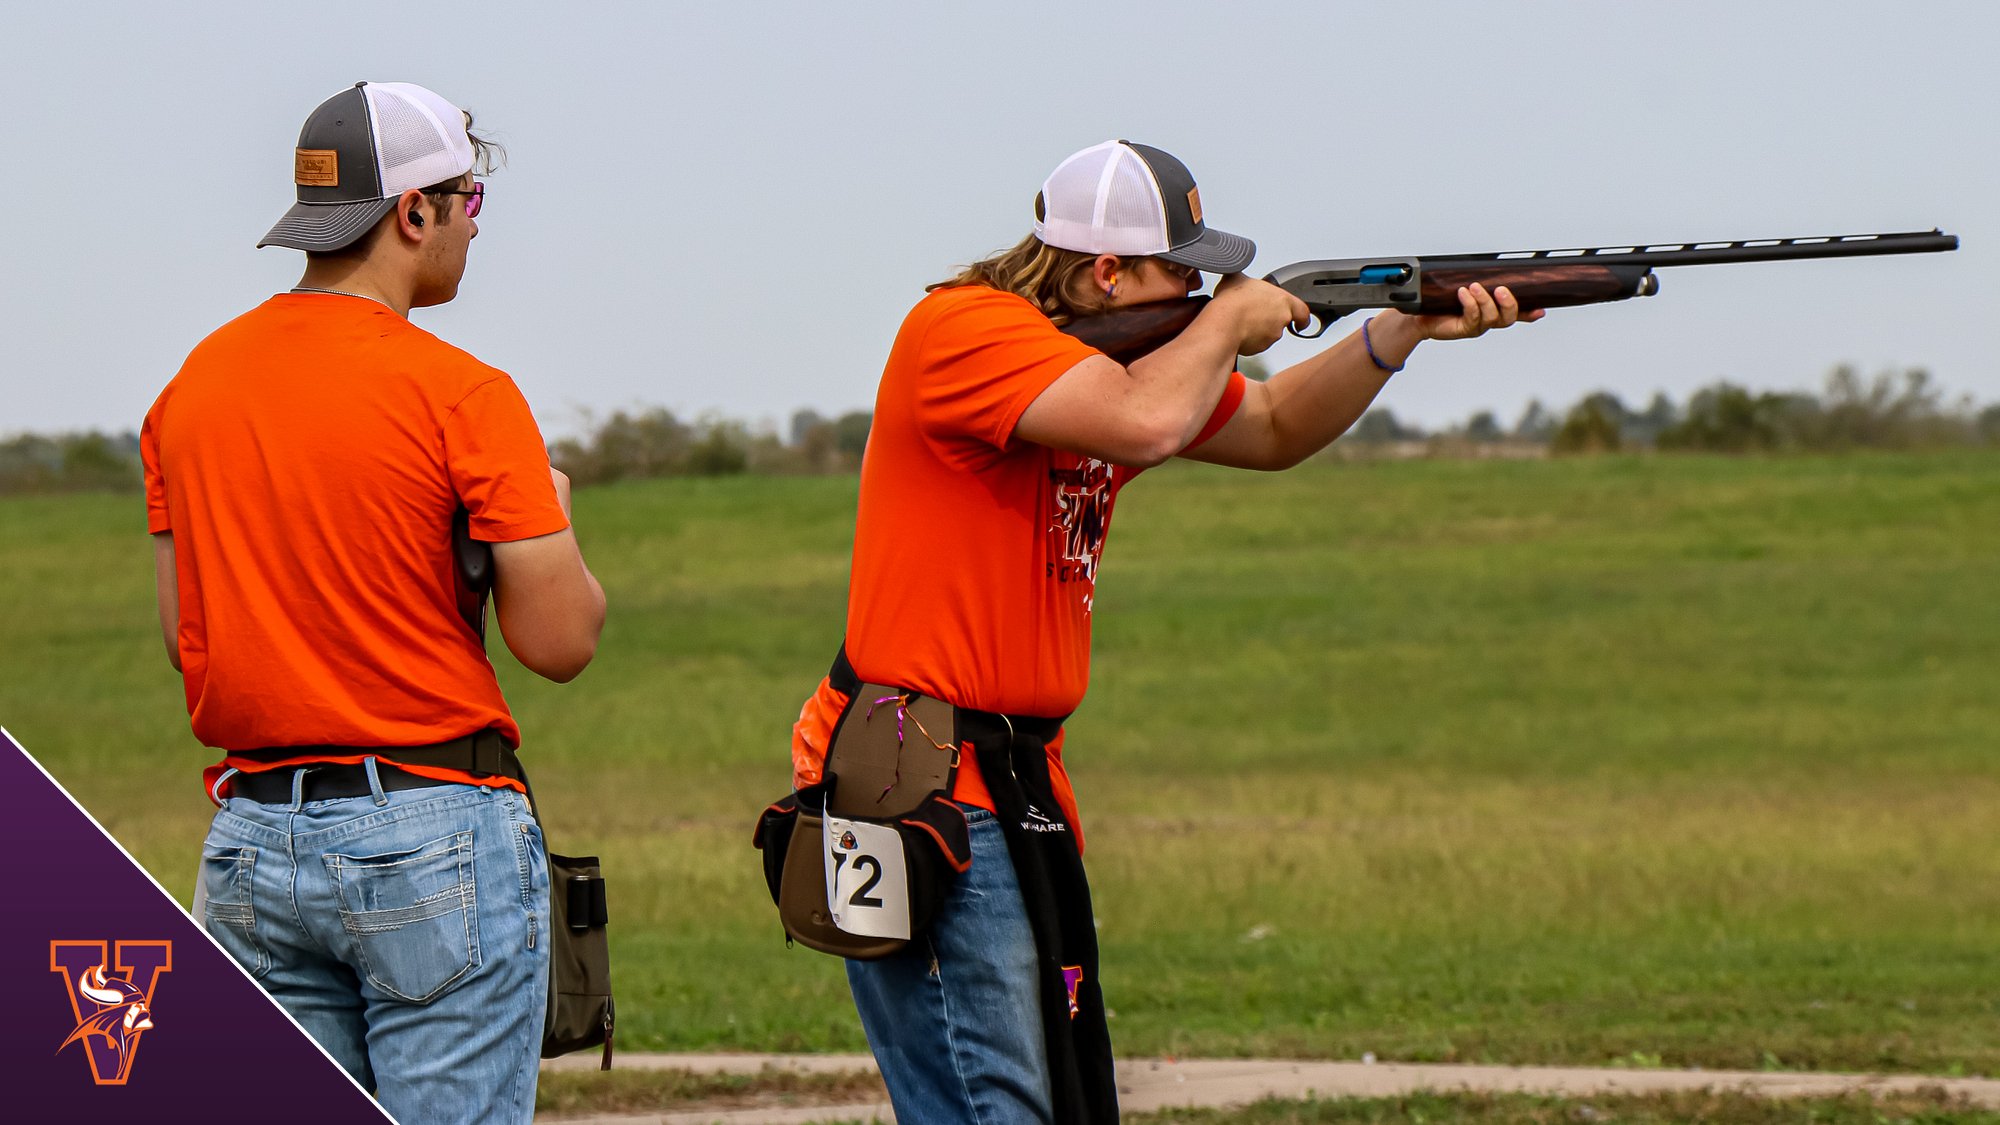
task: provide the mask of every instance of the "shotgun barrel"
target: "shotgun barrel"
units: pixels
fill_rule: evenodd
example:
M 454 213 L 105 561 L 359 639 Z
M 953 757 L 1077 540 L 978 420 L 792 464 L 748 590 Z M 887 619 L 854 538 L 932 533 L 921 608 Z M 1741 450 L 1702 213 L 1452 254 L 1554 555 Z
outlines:
M 1456 290 L 1477 281 L 1489 291 L 1506 285 L 1525 310 L 1592 304 L 1653 295 L 1660 286 L 1651 269 L 1662 267 L 1953 251 L 1958 247 L 1957 237 L 1934 231 L 1675 243 L 1647 243 L 1595 247 L 1389 258 L 1306 261 L 1282 266 L 1265 278 L 1300 297 L 1320 323 L 1307 337 L 1319 335 L 1335 319 L 1362 308 L 1395 308 L 1418 315 L 1455 314 L 1461 309 Z

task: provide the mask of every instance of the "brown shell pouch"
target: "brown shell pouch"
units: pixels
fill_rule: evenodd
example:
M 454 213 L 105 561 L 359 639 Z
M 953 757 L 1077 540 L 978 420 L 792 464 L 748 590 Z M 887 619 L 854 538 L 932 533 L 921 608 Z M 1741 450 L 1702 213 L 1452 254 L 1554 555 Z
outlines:
M 823 838 L 825 815 L 892 826 L 903 843 L 912 935 L 921 934 L 970 863 L 969 835 L 963 810 L 948 798 L 958 761 L 953 708 L 942 701 L 879 685 L 862 684 L 833 732 L 822 783 L 799 790 L 768 806 L 759 819 L 752 842 L 762 851 L 765 877 L 789 941 L 844 958 L 870 960 L 888 956 L 907 944 L 907 939 L 854 935 L 834 925 L 829 906 Z

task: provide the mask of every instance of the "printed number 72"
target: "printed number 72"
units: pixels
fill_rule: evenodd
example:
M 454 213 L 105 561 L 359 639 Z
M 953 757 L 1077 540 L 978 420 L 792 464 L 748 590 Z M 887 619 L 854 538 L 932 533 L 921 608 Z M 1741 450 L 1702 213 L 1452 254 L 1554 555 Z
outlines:
M 879 908 L 884 906 L 883 900 L 868 894 L 880 881 L 882 874 L 881 864 L 875 857 L 865 854 L 856 854 L 851 857 L 854 867 L 858 872 L 865 864 L 869 872 L 866 879 L 849 897 L 848 904 L 852 906 Z M 842 853 L 836 853 L 836 881 L 841 867 L 850 857 Z

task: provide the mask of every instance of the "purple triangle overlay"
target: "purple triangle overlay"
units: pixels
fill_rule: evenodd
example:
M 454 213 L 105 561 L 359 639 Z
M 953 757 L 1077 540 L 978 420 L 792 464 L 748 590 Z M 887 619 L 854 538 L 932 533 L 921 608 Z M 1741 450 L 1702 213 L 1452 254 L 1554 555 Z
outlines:
M 394 1124 L 86 813 L 4 730 L 0 730 L 0 854 L 10 863 L 0 920 L 0 1077 L 8 1121 L 223 1124 L 240 1121 L 282 1121 L 290 1125 Z

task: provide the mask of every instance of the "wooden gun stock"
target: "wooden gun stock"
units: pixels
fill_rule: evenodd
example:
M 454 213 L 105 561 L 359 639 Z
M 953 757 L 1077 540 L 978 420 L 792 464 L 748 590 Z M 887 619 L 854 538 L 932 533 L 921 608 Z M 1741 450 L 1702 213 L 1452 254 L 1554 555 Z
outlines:
M 1464 311 L 1457 290 L 1477 282 L 1491 294 L 1505 286 L 1516 299 L 1522 311 L 1593 304 L 1651 295 L 1658 290 L 1657 278 L 1648 268 L 1591 264 L 1506 267 L 1425 269 L 1419 276 L 1419 300 L 1414 312 L 1423 315 L 1459 315 Z
M 1072 320 L 1062 331 L 1095 348 L 1121 364 L 1129 364 L 1170 341 L 1191 324 L 1209 299 L 1206 295 L 1126 307 L 1104 314 Z

